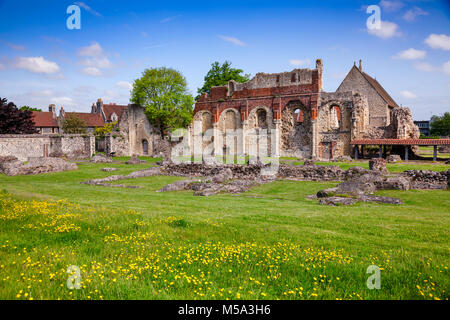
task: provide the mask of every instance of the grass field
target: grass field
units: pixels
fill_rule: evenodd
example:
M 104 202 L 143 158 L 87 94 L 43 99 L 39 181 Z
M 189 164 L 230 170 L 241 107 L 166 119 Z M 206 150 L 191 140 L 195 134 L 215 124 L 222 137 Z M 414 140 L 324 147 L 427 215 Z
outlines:
M 433 146 L 419 146 L 418 150 L 418 154 L 421 156 L 426 157 L 432 159 L 434 151 Z M 450 159 L 450 153 L 448 153 L 438 152 L 437 155 L 439 158 Z
M 143 187 L 139 189 L 112 188 L 80 184 L 81 181 L 112 175 L 99 170 L 103 167 L 116 167 L 120 170 L 112 174 L 126 174 L 149 165 L 140 165 L 79 163 L 79 171 L 12 177 L 0 175 L 0 216 L 0 299 L 448 299 L 450 249 L 449 244 L 450 200 L 448 191 L 384 191 L 378 193 L 401 198 L 406 203 L 402 206 L 361 203 L 348 207 L 321 206 L 305 197 L 337 183 L 279 181 L 260 186 L 240 195 L 221 194 L 210 197 L 195 197 L 189 191 L 156 193 L 162 186 L 181 178 L 161 176 L 137 179 L 123 182 Z M 381 289 L 369 290 L 366 285 L 367 269 L 371 264 L 381 267 Z M 81 289 L 68 290 L 66 283 L 70 275 L 67 271 L 71 265 L 80 267 Z M 394 171 L 405 169 L 410 164 L 397 164 L 389 168 Z

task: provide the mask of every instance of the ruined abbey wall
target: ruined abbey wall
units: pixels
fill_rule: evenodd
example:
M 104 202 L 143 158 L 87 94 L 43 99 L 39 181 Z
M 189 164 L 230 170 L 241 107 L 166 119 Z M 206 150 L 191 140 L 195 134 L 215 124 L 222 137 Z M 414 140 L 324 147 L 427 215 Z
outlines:
M 56 135 L 52 134 L 48 135 L 42 134 L 31 134 L 29 135 L 0 135 L 0 156 L 14 156 L 23 161 L 27 161 L 29 158 L 55 156 L 63 156 L 71 158 L 85 157 L 89 157 L 95 153 L 95 140 L 94 136 L 70 134 L 62 135 Z

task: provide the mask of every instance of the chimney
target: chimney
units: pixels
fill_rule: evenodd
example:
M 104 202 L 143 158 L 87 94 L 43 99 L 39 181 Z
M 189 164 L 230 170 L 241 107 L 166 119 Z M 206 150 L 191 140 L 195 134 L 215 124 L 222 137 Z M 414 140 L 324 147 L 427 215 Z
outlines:
M 103 102 L 101 98 L 98 98 L 96 105 L 97 107 L 97 113 L 102 113 L 103 109 Z
M 60 118 L 65 118 L 65 112 L 62 106 L 61 105 L 60 114 Z
M 55 104 L 50 104 L 48 108 L 49 112 L 52 112 L 53 118 L 56 118 L 56 108 Z
M 362 61 L 360 58 L 359 63 L 359 70 L 362 72 L 363 71 L 362 66 Z

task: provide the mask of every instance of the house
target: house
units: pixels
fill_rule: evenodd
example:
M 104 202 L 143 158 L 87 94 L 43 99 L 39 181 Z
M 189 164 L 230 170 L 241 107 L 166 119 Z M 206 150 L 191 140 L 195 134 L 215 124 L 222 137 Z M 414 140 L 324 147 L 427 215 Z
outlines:
M 431 129 L 430 126 L 430 121 L 428 120 L 424 120 L 422 121 L 414 121 L 414 125 L 415 124 L 419 127 L 420 133 L 424 135 L 425 136 L 430 136 L 431 132 L 430 134 Z
M 54 104 L 50 104 L 48 112 L 44 112 L 34 111 L 32 113 L 32 119 L 34 123 L 36 129 L 39 133 L 44 134 L 59 134 L 60 132 L 59 120 L 56 114 L 56 107 Z
M 66 118 L 71 117 L 77 117 L 82 120 L 85 124 L 85 128 L 87 132 L 88 133 L 92 134 L 96 128 L 104 126 L 105 122 L 100 114 L 87 113 L 75 112 L 65 112 L 65 111 L 62 106 L 61 108 L 59 118 L 61 125 Z

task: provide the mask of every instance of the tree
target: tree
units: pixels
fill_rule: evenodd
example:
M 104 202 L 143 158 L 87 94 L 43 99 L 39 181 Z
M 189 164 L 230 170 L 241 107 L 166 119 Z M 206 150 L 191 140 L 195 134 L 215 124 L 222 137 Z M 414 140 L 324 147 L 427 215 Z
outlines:
M 86 125 L 85 121 L 77 116 L 72 114 L 66 114 L 65 118 L 62 122 L 62 128 L 64 133 L 75 134 L 82 134 L 86 133 L 86 128 L 85 130 Z
M 30 134 L 37 133 L 32 118 L 32 112 L 28 110 L 23 111 L 18 109 L 16 105 L 12 102 L 7 103 L 7 99 L 0 98 L 0 134 Z
M 116 121 L 114 122 L 107 123 L 102 127 L 96 128 L 94 131 L 94 135 L 99 138 L 103 138 L 108 134 L 110 134 L 117 124 L 118 122 Z
M 231 80 L 241 83 L 246 82 L 250 80 L 250 74 L 242 74 L 244 70 L 240 69 L 231 68 L 231 62 L 226 61 L 221 65 L 217 61 L 211 64 L 211 68 L 208 72 L 204 79 L 204 83 L 203 87 L 198 89 L 198 96 L 196 97 L 196 101 L 200 95 L 205 92 L 209 94 L 211 87 L 216 86 L 222 86 L 227 84 Z
M 162 138 L 168 131 L 187 126 L 191 122 L 193 111 L 192 106 L 194 102 L 192 96 L 188 93 L 186 81 L 180 72 L 170 68 L 162 67 L 160 68 L 152 68 L 144 70 L 141 78 L 135 80 L 131 94 L 131 101 L 144 107 L 147 116 L 150 122 L 159 131 Z
M 42 110 L 38 108 L 35 108 L 27 106 L 23 106 L 19 109 L 22 111 L 33 111 L 42 112 Z
M 450 136 L 450 112 L 445 112 L 443 115 L 439 116 L 432 116 L 430 125 L 431 129 L 431 135 L 446 136 Z

